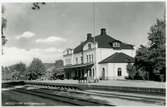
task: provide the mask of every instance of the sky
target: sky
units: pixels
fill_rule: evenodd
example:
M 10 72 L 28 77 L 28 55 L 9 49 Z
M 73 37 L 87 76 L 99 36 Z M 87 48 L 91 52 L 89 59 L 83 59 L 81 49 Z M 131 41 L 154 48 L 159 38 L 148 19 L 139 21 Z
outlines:
M 88 2 L 90 3 L 47 3 L 41 6 L 40 10 L 32 10 L 32 3 L 8 3 L 4 4 L 6 9 L 5 14 L 7 18 L 7 25 L 6 34 L 8 41 L 4 49 L 3 62 L 4 65 L 9 65 L 21 62 L 28 64 L 31 62 L 34 57 L 38 57 L 45 63 L 53 63 L 57 60 L 62 58 L 62 52 L 67 48 L 74 48 L 86 39 L 86 34 L 91 32 L 94 36 L 99 34 L 101 28 L 106 28 L 107 34 L 116 39 L 123 41 L 123 42 L 135 45 L 137 47 L 142 44 L 146 45 L 148 43 L 147 36 L 151 26 L 155 23 L 157 18 L 163 18 L 165 11 L 165 2 L 120 2 L 94 3 Z

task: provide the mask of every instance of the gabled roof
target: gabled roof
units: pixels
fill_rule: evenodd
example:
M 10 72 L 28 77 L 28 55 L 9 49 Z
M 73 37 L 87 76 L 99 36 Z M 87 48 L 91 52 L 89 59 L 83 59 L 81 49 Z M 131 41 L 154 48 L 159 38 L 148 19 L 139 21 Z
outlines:
M 108 63 L 133 63 L 134 62 L 134 58 L 125 54 L 121 52 L 122 53 L 115 52 L 117 53 L 115 53 L 110 56 L 99 62 L 99 64 Z
M 82 52 L 83 51 L 83 47 L 86 43 L 86 41 L 83 42 L 75 48 L 74 48 L 73 52 L 76 53 Z
M 95 36 L 95 41 L 98 42 L 98 48 L 113 48 L 113 47 L 112 43 L 117 41 L 118 42 L 120 43 L 120 49 L 133 49 L 133 45 L 131 45 L 126 43 L 120 42 L 122 41 L 117 40 L 106 34 L 102 35 Z
M 98 48 L 111 48 L 115 49 L 112 44 L 114 43 L 112 42 L 116 42 L 116 41 L 120 43 L 120 48 L 118 49 L 133 49 L 133 45 L 125 43 L 122 42 L 118 40 L 113 38 L 105 33 L 101 33 L 101 34 L 91 38 L 90 40 L 86 40 L 79 45 L 75 48 L 74 49 L 74 53 L 78 53 L 83 51 L 83 47 L 86 43 L 91 41 L 92 42 L 93 42 L 95 37 L 95 40 L 98 44 Z
M 78 53 L 83 51 L 83 47 L 86 43 L 90 42 L 94 42 L 93 37 L 91 40 L 87 40 L 83 42 L 75 48 L 74 49 L 74 53 Z

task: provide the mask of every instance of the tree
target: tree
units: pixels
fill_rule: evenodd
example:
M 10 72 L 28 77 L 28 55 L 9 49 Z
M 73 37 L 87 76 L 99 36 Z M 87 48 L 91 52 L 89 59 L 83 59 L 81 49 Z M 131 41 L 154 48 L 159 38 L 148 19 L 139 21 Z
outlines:
M 54 69 L 56 68 L 53 67 L 51 67 L 47 69 L 45 73 L 42 77 L 42 79 L 49 80 L 51 80 L 54 73 Z
M 2 80 L 12 80 L 12 74 L 8 66 L 7 68 L 6 66 L 4 67 L 5 66 L 0 67 L 2 68 Z
M 19 80 L 24 79 L 25 76 L 26 66 L 24 63 L 20 62 L 21 63 L 15 64 L 9 67 L 11 71 L 12 75 L 12 78 L 15 80 Z
M 152 69 L 153 64 L 152 63 L 149 59 L 150 52 L 147 47 L 146 47 L 142 45 L 141 45 L 139 49 L 136 51 L 135 64 L 134 64 L 137 70 L 139 75 L 142 76 L 143 79 L 149 80 L 152 75 L 153 75 L 152 71 L 153 67 Z M 143 74 L 144 75 L 141 74 L 142 72 Z
M 40 2 L 34 2 L 32 5 L 32 9 L 35 10 L 39 10 L 41 5 L 45 5 L 47 3 L 43 2 L 39 3 Z
M 34 58 L 27 70 L 27 74 L 26 75 L 28 80 L 33 80 L 40 79 L 41 76 L 45 74 L 45 67 L 41 60 L 37 58 Z
M 164 82 L 165 77 L 166 73 L 166 65 L 165 61 L 166 57 L 166 49 L 165 44 L 166 40 L 165 42 L 166 38 L 165 37 L 166 33 L 165 29 L 166 25 L 165 24 L 165 20 L 163 20 L 157 19 L 156 24 L 152 26 L 150 30 L 151 30 L 149 34 L 148 32 L 149 37 L 148 35 L 149 42 L 150 40 L 150 45 L 149 49 L 150 53 L 149 59 L 153 64 L 153 71 L 156 75 L 157 74 L 164 76 L 163 78 L 160 78 L 162 82 L 163 80 Z
M 165 63 L 165 54 L 166 56 L 165 51 L 166 53 L 165 46 L 165 20 L 161 20 L 157 19 L 156 24 L 155 24 L 150 28 L 150 32 L 148 33 L 149 45 L 150 46 L 146 47 L 142 45 L 140 47 L 136 52 L 135 63 L 136 68 L 140 71 L 145 72 L 146 72 L 147 79 L 152 80 L 157 80 L 161 79 L 161 81 L 165 81 L 166 70 Z
M 130 63 L 129 62 L 127 66 L 128 78 L 134 80 L 135 78 L 136 72 L 137 74 L 136 70 L 135 66 L 134 66 Z

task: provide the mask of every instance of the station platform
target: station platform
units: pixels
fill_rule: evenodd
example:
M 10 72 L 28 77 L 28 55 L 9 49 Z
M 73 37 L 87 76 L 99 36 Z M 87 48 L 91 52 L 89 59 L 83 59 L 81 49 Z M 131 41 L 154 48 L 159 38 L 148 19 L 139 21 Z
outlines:
M 166 86 L 165 82 L 146 81 L 138 80 L 110 80 L 100 81 L 96 83 L 80 82 L 77 80 L 56 80 L 52 81 L 48 80 L 33 80 L 29 81 L 25 81 L 15 82 L 17 81 L 10 83 L 3 83 L 3 86 L 7 86 L 11 84 L 15 84 L 15 85 L 19 84 L 26 85 L 36 85 L 41 86 L 54 87 L 66 89 L 71 89 L 88 90 L 95 90 L 112 91 L 132 93 L 149 94 L 156 95 L 160 95 L 165 96 L 166 94 Z
M 112 86 L 127 87 L 133 87 L 148 88 L 166 88 L 166 83 L 164 82 L 148 81 L 140 80 L 103 80 L 96 83 L 84 83 L 86 82 L 82 83 L 78 83 L 80 82 L 77 80 L 50 80 L 36 81 L 36 80 L 33 82 L 42 82 L 51 83 L 55 83 L 70 84 L 82 84 L 91 85 L 106 86 Z
M 123 92 L 127 92 L 145 94 L 160 95 L 165 96 L 166 94 L 165 82 L 146 81 L 136 80 L 131 81 L 129 80 L 112 80 L 100 81 L 96 83 L 80 82 L 76 80 L 59 80 L 49 81 L 45 80 L 43 81 L 25 81 L 26 84 L 35 85 L 39 85 L 50 86 L 66 88 L 75 88 L 83 90 L 97 90 L 112 91 Z

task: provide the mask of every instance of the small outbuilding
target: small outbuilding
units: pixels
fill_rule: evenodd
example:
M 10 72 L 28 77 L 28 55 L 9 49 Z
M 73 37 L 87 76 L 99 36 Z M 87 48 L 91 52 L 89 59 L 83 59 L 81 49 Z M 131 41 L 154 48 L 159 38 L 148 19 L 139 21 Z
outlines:
M 122 52 L 119 53 L 117 52 L 115 53 L 101 61 L 99 63 L 100 67 L 99 65 L 99 69 L 101 72 L 101 78 L 99 78 L 103 80 L 110 79 L 125 79 L 126 76 L 128 76 L 127 69 L 127 64 L 130 63 L 134 63 L 134 58 Z

